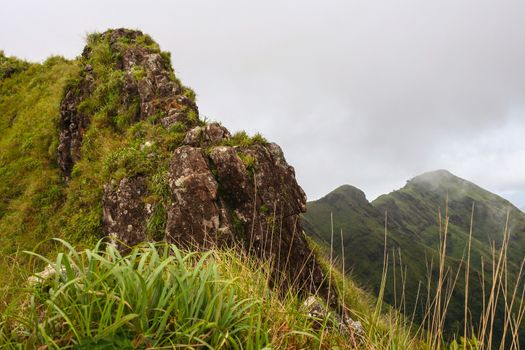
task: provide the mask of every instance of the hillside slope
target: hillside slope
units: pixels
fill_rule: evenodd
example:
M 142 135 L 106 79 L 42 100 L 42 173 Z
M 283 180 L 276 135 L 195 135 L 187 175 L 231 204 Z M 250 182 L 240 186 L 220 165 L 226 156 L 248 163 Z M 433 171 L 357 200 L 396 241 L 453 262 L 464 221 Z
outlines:
M 415 315 L 422 319 L 427 293 L 427 283 L 430 272 L 433 281 L 439 273 L 438 265 L 447 209 L 449 217 L 445 266 L 450 269 L 452 277 L 460 267 L 465 268 L 466 252 L 469 236 L 472 207 L 474 202 L 473 233 L 471 246 L 470 287 L 471 291 L 469 301 L 473 319 L 478 320 L 482 310 L 482 259 L 485 265 L 485 276 L 490 276 L 492 256 L 491 245 L 494 241 L 498 250 L 501 246 L 508 212 L 509 214 L 510 242 L 508 246 L 508 261 L 509 283 L 514 282 L 525 253 L 525 215 L 506 200 L 444 170 L 424 174 L 411 180 L 401 189 L 380 197 L 371 203 L 367 201 L 363 192 L 351 186 L 342 186 L 317 201 L 309 202 L 307 212 L 302 216 L 306 232 L 326 245 L 330 245 L 332 228 L 331 215 L 333 216 L 334 253 L 340 256 L 342 251 L 339 235 L 341 229 L 343 234 L 346 267 L 359 282 L 378 293 L 381 285 L 381 275 L 384 260 L 385 214 L 388 218 L 388 228 L 387 251 L 389 263 L 389 270 L 384 299 L 393 305 L 402 305 L 402 297 L 406 298 L 405 308 L 410 314 L 415 307 Z M 447 330 L 451 333 L 462 329 L 465 280 L 462 272 L 458 277 L 447 315 Z M 495 326 L 501 331 L 503 315 L 499 314 L 501 322 Z M 436 286 L 432 284 L 429 295 L 434 295 Z M 400 271 L 406 268 L 406 281 Z M 441 211 L 442 221 L 438 220 Z M 416 308 L 416 299 L 420 300 Z
M 101 33 L 90 34 L 82 55 L 71 61 L 54 56 L 42 64 L 32 64 L 2 55 L 0 59 L 0 245 L 1 267 L 13 267 L 9 260 L 20 251 L 35 249 L 51 253 L 55 246 L 48 238 L 59 237 L 79 245 L 90 245 L 105 236 L 124 250 L 144 241 L 165 241 L 191 247 L 241 247 L 258 258 L 272 261 L 275 269 L 272 281 L 305 294 L 315 291 L 326 298 L 331 297 L 330 305 L 338 307 L 316 258 L 303 235 L 298 216 L 306 207 L 306 196 L 296 181 L 294 170 L 286 161 L 280 147 L 258 135 L 250 138 L 244 131 L 233 134 L 217 122 L 206 122 L 200 119 L 193 91 L 181 83 L 174 74 L 169 53 L 162 51 L 150 37 L 137 30 L 114 29 Z M 4 285 L 15 283 L 10 274 L 3 274 L 0 281 Z M 279 229 L 279 238 L 272 234 Z

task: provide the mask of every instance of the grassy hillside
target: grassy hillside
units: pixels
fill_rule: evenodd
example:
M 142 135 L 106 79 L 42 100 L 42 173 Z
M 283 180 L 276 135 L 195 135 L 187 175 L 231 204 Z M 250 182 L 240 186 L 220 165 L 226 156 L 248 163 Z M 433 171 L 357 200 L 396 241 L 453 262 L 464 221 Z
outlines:
M 88 36 L 87 45 L 91 53 L 89 58 L 81 56 L 71 61 L 58 57 L 53 57 L 40 64 L 27 63 L 1 55 L 0 63 L 0 150 L 0 269 L 15 268 L 11 261 L 13 255 L 24 249 L 30 249 L 42 243 L 50 253 L 55 245 L 46 240 L 52 237 L 66 238 L 76 244 L 94 244 L 102 235 L 102 216 L 101 199 L 104 184 L 128 175 L 141 174 L 149 176 L 153 194 L 162 192 L 162 179 L 157 174 L 167 167 L 169 151 L 179 145 L 184 135 L 184 129 L 176 127 L 167 130 L 150 119 L 132 124 L 130 117 L 137 107 L 136 103 L 123 104 L 121 94 L 124 77 L 122 71 L 117 69 L 118 53 L 110 50 L 108 39 L 98 34 Z M 92 95 L 78 107 L 92 119 L 85 133 L 81 151 L 83 156 L 74 166 L 70 179 L 66 184 L 57 163 L 58 129 L 61 101 L 67 88 L 76 88 L 84 72 L 79 68 L 90 65 L 94 78 Z M 149 37 L 144 36 L 143 45 L 160 52 L 158 46 Z M 3 286 L 12 285 L 11 274 L 2 274 L 0 282 Z M 141 146 L 146 138 L 155 146 L 145 151 Z M 152 237 L 159 228 L 161 224 L 151 225 Z M 6 297 L 6 289 L 2 288 L 0 295 Z
M 493 257 L 498 260 L 498 252 L 502 246 L 507 214 L 509 212 L 509 242 L 505 251 L 508 284 L 513 286 L 525 253 L 525 215 L 505 200 L 469 182 L 455 176 L 446 171 L 437 171 L 419 176 L 411 180 L 401 189 L 380 197 L 369 204 L 362 191 L 350 186 L 342 186 L 319 200 L 308 203 L 308 211 L 303 217 L 306 232 L 328 246 L 333 238 L 334 254 L 342 256 L 340 229 L 343 234 L 346 267 L 358 281 L 376 293 L 380 293 L 385 249 L 385 219 L 387 215 L 387 240 L 388 278 L 385 283 L 384 297 L 391 305 L 400 306 L 410 315 L 415 309 L 415 317 L 421 322 L 425 317 L 428 303 L 440 288 L 436 288 L 440 273 L 440 260 L 444 261 L 444 271 L 450 270 L 448 277 L 454 277 L 447 283 L 455 285 L 448 307 L 445 324 L 448 335 L 463 332 L 465 289 L 465 275 L 471 218 L 473 220 L 469 270 L 470 293 L 468 297 L 471 315 L 467 323 L 476 326 L 483 313 L 483 287 L 490 291 Z M 502 334 L 504 326 L 504 308 L 500 307 L 494 322 L 494 332 Z M 496 252 L 491 249 L 494 241 Z M 446 230 L 446 246 L 443 245 Z M 474 202 L 474 209 L 472 218 L 472 206 Z M 332 227 L 335 234 L 332 239 Z M 485 277 L 485 283 L 480 282 Z
M 78 71 L 77 63 L 58 57 L 51 57 L 42 64 L 31 64 L 7 57 L 1 53 L 0 58 L 0 153 L 0 268 L 7 273 L 0 274 L 0 297 L 4 297 L 6 292 L 5 286 L 16 282 L 12 280 L 13 270 L 16 266 L 11 260 L 14 254 L 21 249 L 31 248 L 49 237 L 60 234 L 60 230 L 50 218 L 54 217 L 65 200 L 65 193 L 62 179 L 56 164 L 55 150 L 58 143 L 57 125 L 60 105 L 65 85 Z
M 163 243 L 138 245 L 125 255 L 121 255 L 114 246 L 98 242 L 94 247 L 80 251 L 63 241 L 57 241 L 62 251 L 52 260 L 35 253 L 29 254 L 48 265 L 42 273 L 32 274 L 26 287 L 20 290 L 16 300 L 0 316 L 0 349 L 34 348 L 113 349 L 165 349 L 169 348 L 214 349 L 419 349 L 422 344 L 396 312 L 380 315 L 376 311 L 376 301 L 335 270 L 330 272 L 331 280 L 352 316 L 362 323 L 363 331 L 357 334 L 339 327 L 334 314 L 313 314 L 301 298 L 290 292 L 283 296 L 281 291 L 268 287 L 272 267 L 242 253 L 239 249 L 223 250 L 212 249 L 206 252 L 190 252 Z
M 104 185 L 128 176 L 140 175 L 146 179 L 151 201 L 159 211 L 147 224 L 149 238 L 154 241 L 160 238 L 166 224 L 161 220 L 167 185 L 163 175 L 173 150 L 181 144 L 187 128 L 176 124 L 167 129 L 158 124 L 159 114 L 140 121 L 132 120 L 138 108 L 136 101 L 122 101 L 123 72 L 118 69 L 119 53 L 110 49 L 107 36 L 92 33 L 87 39 L 87 54 L 70 61 L 60 57 L 51 57 L 43 63 L 29 63 L 0 53 L 0 271 L 0 348 L 150 349 L 157 348 L 258 349 L 349 348 L 377 349 L 398 348 L 419 348 L 419 338 L 411 332 L 395 310 L 380 314 L 375 299 L 323 262 L 323 267 L 338 292 L 341 303 L 353 318 L 362 322 L 364 332 L 358 336 L 338 327 L 331 312 L 321 317 L 309 315 L 310 311 L 299 296 L 270 287 L 271 267 L 242 253 L 242 249 L 212 250 L 207 253 L 187 251 L 163 244 L 138 246 L 123 256 L 111 245 L 103 243 L 101 199 Z M 88 73 L 92 78 L 91 94 L 77 108 L 91 120 L 84 131 L 81 153 L 66 181 L 57 161 L 61 102 L 67 90 L 82 89 L 81 82 Z M 123 38 L 119 45 L 142 45 L 168 59 L 170 55 L 163 51 L 145 34 L 132 43 Z M 241 131 L 228 141 L 233 145 L 254 143 L 253 139 Z M 195 99 L 193 90 L 181 86 L 184 97 Z M 202 123 L 195 114 L 195 124 Z

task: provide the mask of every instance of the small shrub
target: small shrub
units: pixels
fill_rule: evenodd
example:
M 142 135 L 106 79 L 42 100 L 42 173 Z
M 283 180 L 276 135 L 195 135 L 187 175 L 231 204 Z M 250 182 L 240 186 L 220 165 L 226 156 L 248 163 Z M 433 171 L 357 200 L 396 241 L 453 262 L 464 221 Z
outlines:
M 238 131 L 232 135 L 232 136 L 229 140 L 225 141 L 225 145 L 232 146 L 247 147 L 251 146 L 255 144 L 260 144 L 264 145 L 268 143 L 268 142 L 262 135 L 258 133 L 251 137 L 244 131 Z
M 198 113 L 194 110 L 192 109 L 187 112 L 187 119 L 191 122 L 199 122 L 199 118 Z
M 194 90 L 188 87 L 185 87 L 183 91 L 183 96 L 184 96 L 194 102 L 196 101 L 196 94 Z
M 0 80 L 11 77 L 13 75 L 21 72 L 29 68 L 30 64 L 26 61 L 20 60 L 14 57 L 6 57 L 3 51 L 0 51 Z
M 242 153 L 238 153 L 239 158 L 242 160 L 247 171 L 253 176 L 253 175 L 255 171 L 256 164 L 256 160 L 252 155 L 244 153 L 240 152 Z
M 260 133 L 256 133 L 252 138 L 252 142 L 262 144 L 267 144 L 268 142 Z

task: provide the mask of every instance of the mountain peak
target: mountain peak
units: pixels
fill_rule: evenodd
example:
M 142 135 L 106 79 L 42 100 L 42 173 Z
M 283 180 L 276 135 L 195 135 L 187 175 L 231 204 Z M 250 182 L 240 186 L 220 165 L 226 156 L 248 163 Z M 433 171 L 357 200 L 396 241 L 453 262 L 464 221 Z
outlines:
M 484 191 L 480 187 L 469 181 L 459 177 L 444 169 L 441 169 L 433 171 L 427 172 L 417 176 L 407 181 L 407 187 L 411 188 L 418 187 L 422 187 L 428 190 L 433 190 L 442 189 L 453 192 L 465 192 L 467 189 L 471 191 Z
M 350 194 L 355 193 L 359 193 L 364 195 L 364 192 L 360 189 L 354 186 L 348 184 L 344 184 L 336 188 L 333 192 L 346 193 Z
M 331 200 L 332 199 L 341 197 L 351 201 L 364 202 L 368 203 L 365 193 L 357 187 L 350 185 L 347 184 L 340 186 L 335 189 L 322 198 L 323 199 Z
M 449 171 L 445 169 L 439 169 L 432 171 L 426 172 L 417 176 L 408 181 L 423 182 L 448 181 L 454 179 L 463 180 L 453 174 Z

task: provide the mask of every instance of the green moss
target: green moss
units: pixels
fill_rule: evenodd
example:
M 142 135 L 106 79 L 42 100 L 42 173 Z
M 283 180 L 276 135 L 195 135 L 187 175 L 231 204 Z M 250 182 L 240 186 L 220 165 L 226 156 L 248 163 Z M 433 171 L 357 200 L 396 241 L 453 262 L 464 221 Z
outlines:
M 132 66 L 131 72 L 134 78 L 138 81 L 142 79 L 146 76 L 146 72 L 143 67 L 138 66 L 134 66 L 133 68 Z
M 269 143 L 262 135 L 258 133 L 251 137 L 244 131 L 239 131 L 234 133 L 230 139 L 224 141 L 224 144 L 228 146 L 233 146 L 248 147 L 257 144 L 265 145 Z

